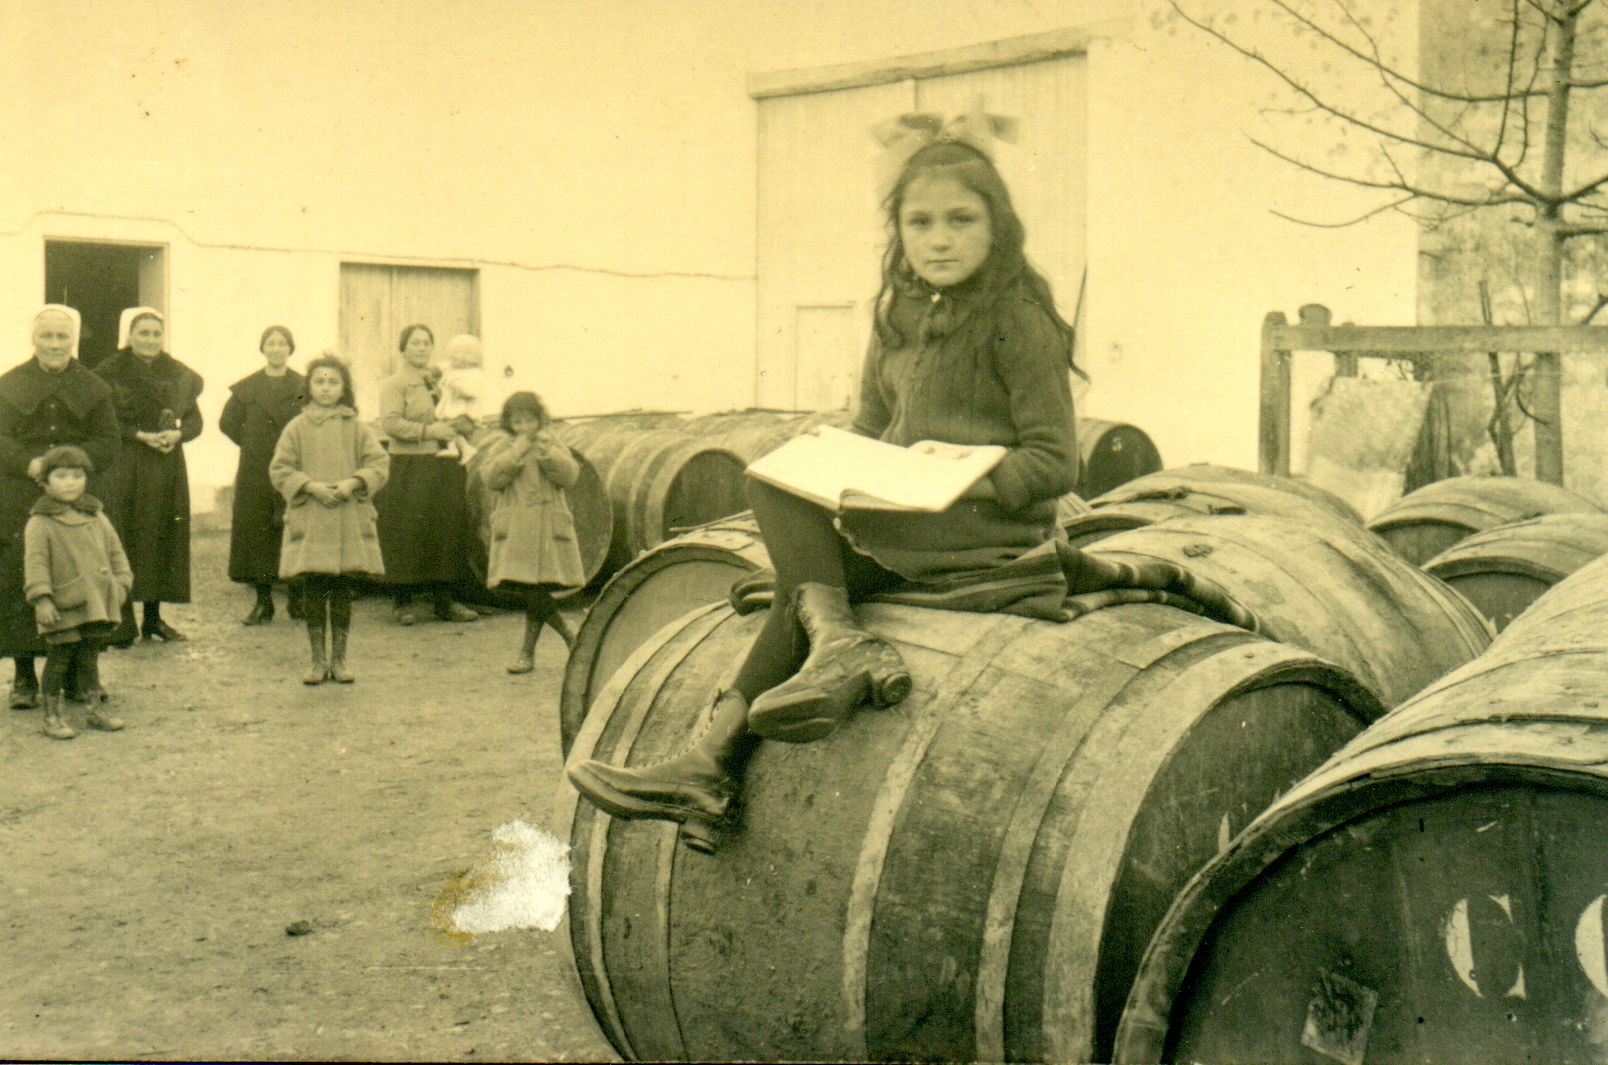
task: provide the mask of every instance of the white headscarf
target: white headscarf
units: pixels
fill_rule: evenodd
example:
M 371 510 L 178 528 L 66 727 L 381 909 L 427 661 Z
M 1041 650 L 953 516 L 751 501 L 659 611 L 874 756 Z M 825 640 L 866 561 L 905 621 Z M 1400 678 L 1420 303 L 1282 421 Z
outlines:
M 79 353 L 78 349 L 79 339 L 81 335 L 81 316 L 79 311 L 73 307 L 62 304 L 51 303 L 43 306 L 34 316 L 30 324 L 30 332 L 37 323 L 39 319 L 49 314 L 57 314 L 66 316 L 72 322 L 73 338 L 71 356 L 76 359 Z
M 142 306 L 126 309 L 121 312 L 119 324 L 119 337 L 117 347 L 121 349 L 130 347 L 129 335 L 134 319 L 144 316 L 154 317 L 162 323 L 165 331 L 165 316 L 157 309 L 147 306 Z

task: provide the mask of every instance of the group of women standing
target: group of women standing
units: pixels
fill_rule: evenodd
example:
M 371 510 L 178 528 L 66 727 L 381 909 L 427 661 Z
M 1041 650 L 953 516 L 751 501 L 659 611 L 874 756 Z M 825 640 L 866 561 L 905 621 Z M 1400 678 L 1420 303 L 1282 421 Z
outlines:
M 33 660 L 45 652 L 45 643 L 23 594 L 23 530 L 40 489 L 34 478 L 39 456 L 60 444 L 82 447 L 93 467 L 91 487 L 102 499 L 125 547 L 135 577 L 130 599 L 143 603 L 143 622 L 137 633 L 151 640 L 173 641 L 185 638 L 161 617 L 160 604 L 189 601 L 189 499 L 182 444 L 198 435 L 203 424 L 196 403 L 203 380 L 164 351 L 165 320 L 159 311 L 144 306 L 123 312 L 119 350 L 91 371 L 76 359 L 81 319 L 75 309 L 54 303 L 40 310 L 32 324 L 33 357 L 0 377 L 0 615 L 0 655 L 15 659 L 15 671 L 9 699 L 12 709 L 28 709 L 37 704 L 39 686 Z M 131 602 L 109 642 L 126 647 L 136 635 Z M 95 693 L 68 692 L 86 699 Z
M 29 468 L 33 460 L 58 444 L 83 447 L 94 466 L 90 489 L 101 498 L 129 557 L 135 583 L 119 624 L 107 641 L 126 648 L 137 637 L 167 643 L 186 639 L 161 615 L 161 604 L 190 601 L 190 500 L 183 446 L 202 432 L 201 376 L 165 351 L 165 316 L 155 308 L 139 307 L 123 311 L 118 351 L 91 368 L 77 359 L 81 317 L 74 308 L 53 304 L 42 309 L 32 322 L 32 357 L 0 377 L 0 654 L 16 662 L 9 704 L 19 710 L 37 705 L 38 680 L 33 661 L 46 649 L 23 593 L 23 529 L 40 490 Z M 441 393 L 431 362 L 435 339 L 427 326 L 413 324 L 401 334 L 402 369 L 382 384 L 379 417 L 392 453 L 391 489 L 375 499 L 387 581 L 395 589 L 397 621 L 415 623 L 415 602 L 424 597 L 442 620 L 469 622 L 480 616 L 453 599 L 453 586 L 465 577 L 465 472 L 452 445 L 462 427 L 434 417 Z M 260 335 L 264 366 L 233 385 L 218 426 L 240 449 L 233 504 L 228 576 L 257 592 L 245 624 L 263 624 L 274 617 L 272 586 L 280 578 L 285 502 L 269 481 L 269 465 L 281 433 L 306 404 L 306 380 L 287 365 L 296 345 L 290 329 L 274 324 Z M 299 586 L 292 582 L 289 614 L 300 617 Z M 138 624 L 132 602 L 143 604 Z

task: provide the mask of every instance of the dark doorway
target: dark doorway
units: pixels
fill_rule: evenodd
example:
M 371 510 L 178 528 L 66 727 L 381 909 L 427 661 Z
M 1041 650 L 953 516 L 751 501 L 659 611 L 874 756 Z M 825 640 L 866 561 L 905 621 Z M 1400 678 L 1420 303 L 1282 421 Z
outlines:
M 165 284 L 163 247 L 59 241 L 45 242 L 45 301 L 73 306 L 83 316 L 79 350 L 81 360 L 91 368 L 115 351 L 121 310 L 146 304 L 163 310 Z

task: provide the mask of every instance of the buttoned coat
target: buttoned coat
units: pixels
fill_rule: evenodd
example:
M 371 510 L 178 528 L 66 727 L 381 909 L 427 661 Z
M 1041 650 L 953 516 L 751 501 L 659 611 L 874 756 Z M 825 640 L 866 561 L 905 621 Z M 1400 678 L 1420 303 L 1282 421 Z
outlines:
M 523 435 L 495 438 L 484 446 L 488 449 L 481 476 L 497 497 L 491 515 L 487 587 L 494 588 L 506 581 L 568 589 L 581 587 L 586 582 L 566 490 L 578 481 L 579 466 L 570 450 L 551 431 L 543 430 L 535 439 Z
M 34 503 L 25 529 L 24 596 L 30 605 L 45 597 L 50 597 L 60 615 L 56 624 L 38 629 L 44 635 L 59 633 L 95 622 L 116 623 L 133 583 L 133 573 L 120 540 L 98 501 L 89 496 L 93 514 L 45 495 Z
M 118 450 L 119 430 L 111 389 L 96 375 L 75 358 L 59 373 L 48 373 L 33 356 L 0 377 L 0 657 L 42 655 L 46 647 L 38 632 L 32 609 L 23 597 L 24 535 L 32 504 L 41 495 L 39 487 L 28 475 L 29 462 L 55 445 L 70 444 L 84 448 L 96 468 L 89 484 L 95 489 Z
M 351 408 L 308 406 L 283 430 L 269 466 L 270 481 L 287 502 L 279 574 L 285 578 L 307 573 L 383 575 L 384 570 L 372 497 L 386 483 L 390 460 L 373 430 L 360 421 Z M 326 507 L 304 490 L 311 481 L 335 483 L 355 476 L 363 486 L 339 506 Z

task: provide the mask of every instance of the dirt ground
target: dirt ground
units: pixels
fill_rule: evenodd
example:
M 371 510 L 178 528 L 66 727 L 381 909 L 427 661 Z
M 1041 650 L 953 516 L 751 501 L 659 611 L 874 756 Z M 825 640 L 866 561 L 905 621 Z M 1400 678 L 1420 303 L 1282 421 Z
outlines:
M 0 1058 L 175 1059 L 606 1060 L 614 1058 L 566 974 L 561 931 L 509 930 L 457 942 L 438 928 L 431 906 L 459 874 L 492 856 L 492 830 L 514 818 L 556 832 L 554 794 L 561 774 L 556 713 L 564 647 L 550 632 L 538 650 L 536 673 L 517 678 L 503 671 L 523 619 L 502 613 L 468 624 L 395 625 L 381 597 L 356 603 L 352 643 L 356 685 L 303 687 L 306 631 L 283 615 L 264 628 L 241 627 L 251 593 L 224 580 L 227 534 L 196 534 L 194 603 L 163 610 L 191 641 L 174 645 L 144 644 L 103 655 L 103 679 L 128 729 L 58 742 L 41 736 L 39 711 L 0 713 L 0 844 L 5 933 L 0 943 Z M 298 920 L 312 926 L 307 935 L 286 934 Z

